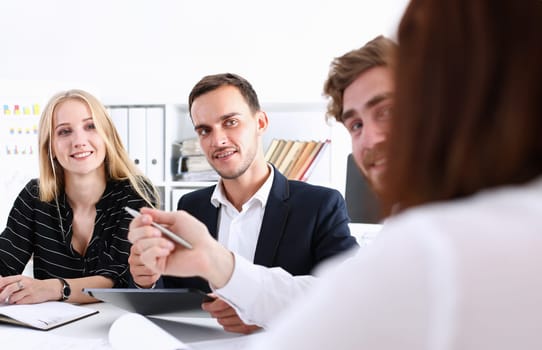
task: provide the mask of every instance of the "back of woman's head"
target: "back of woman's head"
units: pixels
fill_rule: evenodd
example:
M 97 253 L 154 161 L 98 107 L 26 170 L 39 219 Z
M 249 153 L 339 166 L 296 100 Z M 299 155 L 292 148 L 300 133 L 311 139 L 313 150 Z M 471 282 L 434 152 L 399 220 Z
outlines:
M 390 138 L 387 197 L 388 204 L 397 203 L 403 208 L 432 201 L 464 197 L 485 188 L 508 184 L 523 183 L 542 174 L 542 0 L 515 1 L 469 0 L 413 0 L 407 9 L 399 27 L 399 43 L 396 108 L 397 113 Z

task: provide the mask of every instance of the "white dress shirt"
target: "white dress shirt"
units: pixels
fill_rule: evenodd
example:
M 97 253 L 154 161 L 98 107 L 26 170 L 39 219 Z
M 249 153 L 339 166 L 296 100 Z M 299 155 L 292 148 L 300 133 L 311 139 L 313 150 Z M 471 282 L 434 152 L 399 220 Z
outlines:
M 242 320 L 248 324 L 254 324 L 264 327 L 296 298 L 304 293 L 312 285 L 315 278 L 311 276 L 293 276 L 282 268 L 269 268 L 253 264 L 256 247 L 268 197 L 272 186 L 274 175 L 274 169 L 270 166 L 271 171 L 269 177 L 258 191 L 243 205 L 240 213 L 229 201 L 224 194 L 221 182 L 217 185 L 211 199 L 211 203 L 216 207 L 220 207 L 219 218 L 218 241 L 224 246 L 234 253 L 235 263 L 233 274 L 230 280 L 223 288 L 212 290 L 218 295 L 225 300 L 235 309 Z
M 222 181 L 218 183 L 211 197 L 211 201 L 212 205 L 220 209 L 219 214 L 218 241 L 225 247 L 251 261 L 253 261 L 260 230 L 268 197 L 272 186 L 274 175 L 273 168 L 271 167 L 270 174 L 265 182 L 251 198 L 247 202 L 242 205 L 242 210 L 238 211 L 232 203 L 227 198 L 224 192 Z
M 380 234 L 371 245 L 359 250 L 357 255 L 320 278 L 317 287 L 295 307 L 286 311 L 254 345 L 254 349 L 390 349 L 419 350 L 542 349 L 542 177 L 526 185 L 505 187 L 486 191 L 468 198 L 413 208 L 387 221 Z

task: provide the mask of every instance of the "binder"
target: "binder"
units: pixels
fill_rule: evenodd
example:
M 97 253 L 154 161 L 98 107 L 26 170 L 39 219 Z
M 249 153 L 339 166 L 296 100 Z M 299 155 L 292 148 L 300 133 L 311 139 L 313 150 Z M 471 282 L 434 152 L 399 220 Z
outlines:
M 146 163 L 146 174 L 153 183 L 159 183 L 164 181 L 164 167 L 165 162 L 164 158 L 165 154 L 164 149 L 164 143 L 163 141 L 165 137 L 164 122 L 164 109 L 161 107 L 148 107 L 146 110 L 146 156 L 145 155 Z
M 128 150 L 128 109 L 123 107 L 119 108 L 108 108 L 111 118 L 119 135 L 126 150 Z
M 142 173 L 146 174 L 146 166 L 147 162 L 146 153 L 146 131 L 145 129 L 147 125 L 146 120 L 146 108 L 142 107 L 130 107 L 128 110 L 128 150 L 131 158 L 141 171 Z

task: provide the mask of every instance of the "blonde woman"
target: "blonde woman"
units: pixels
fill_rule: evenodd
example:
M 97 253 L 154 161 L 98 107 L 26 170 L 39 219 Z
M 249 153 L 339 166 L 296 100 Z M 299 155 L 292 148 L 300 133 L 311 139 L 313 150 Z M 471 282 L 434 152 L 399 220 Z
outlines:
M 148 179 L 141 174 L 130 159 L 104 106 L 93 96 L 87 92 L 79 90 L 71 90 L 54 95 L 44 110 L 39 123 L 39 157 L 40 177 L 29 182 L 19 194 L 8 217 L 7 225 L 0 238 L 0 303 L 13 304 L 25 304 L 56 300 L 82 303 L 96 301 L 81 292 L 82 288 L 103 288 L 128 286 L 128 258 L 131 247 L 126 235 L 131 218 L 123 209 L 124 205 L 138 209 L 144 206 L 155 207 L 159 200 L 157 192 Z M 33 255 L 34 278 L 20 275 L 25 266 Z

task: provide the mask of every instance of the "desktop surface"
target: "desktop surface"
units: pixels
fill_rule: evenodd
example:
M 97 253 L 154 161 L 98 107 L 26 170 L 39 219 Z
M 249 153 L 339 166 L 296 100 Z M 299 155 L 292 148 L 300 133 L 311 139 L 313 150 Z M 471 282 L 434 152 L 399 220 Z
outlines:
M 0 339 L 2 339 L 2 348 L 31 349 L 38 341 L 42 348 L 53 348 L 52 345 L 62 345 L 66 348 L 77 349 L 89 349 L 98 350 L 112 349 L 108 341 L 109 328 L 121 316 L 129 312 L 108 303 L 94 303 L 83 305 L 99 311 L 99 313 L 48 331 L 41 331 L 8 324 L 0 324 Z M 220 325 L 204 311 L 198 311 L 179 312 L 157 315 L 148 317 L 153 323 L 194 349 L 241 349 L 251 336 L 245 336 L 224 331 Z M 74 337 L 78 337 L 77 343 Z

